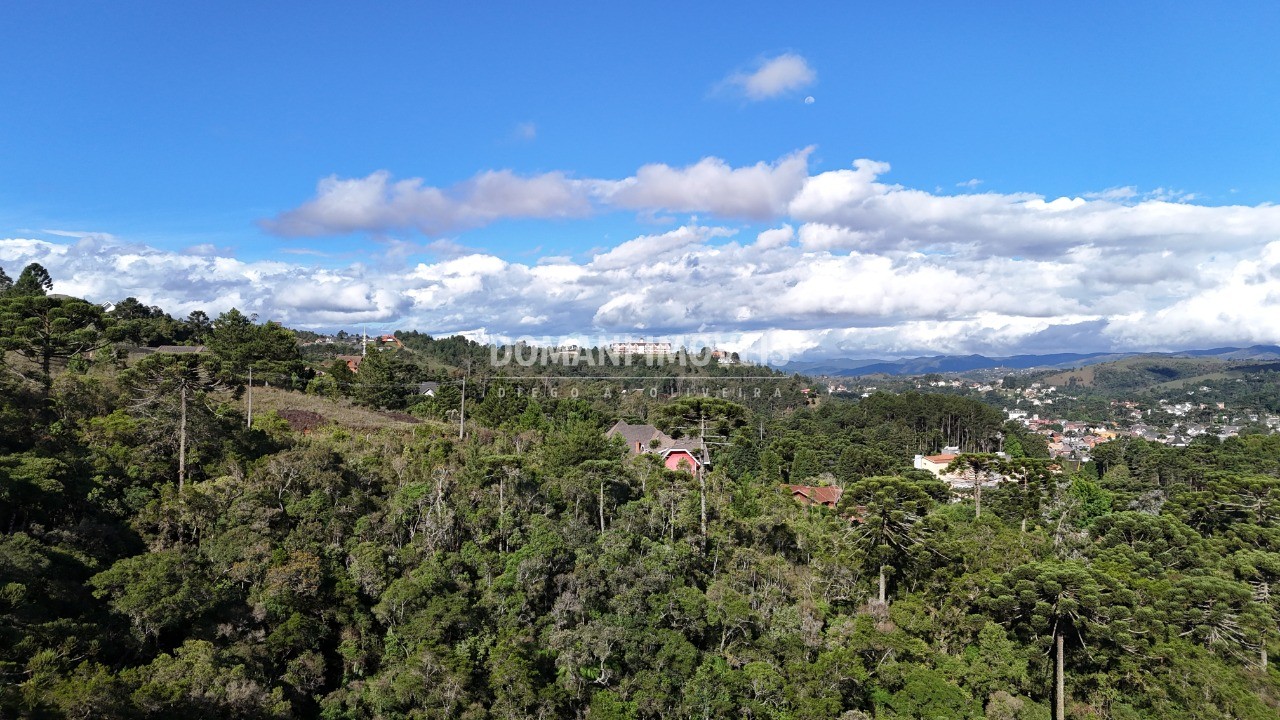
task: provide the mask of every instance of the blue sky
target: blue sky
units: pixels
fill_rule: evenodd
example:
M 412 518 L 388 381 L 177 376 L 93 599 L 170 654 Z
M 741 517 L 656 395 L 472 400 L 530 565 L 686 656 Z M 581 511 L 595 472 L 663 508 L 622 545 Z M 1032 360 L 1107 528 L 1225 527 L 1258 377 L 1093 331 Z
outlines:
M 10 274 L 29 259 L 45 262 L 65 289 L 90 294 L 134 293 L 175 312 L 240 303 L 303 327 L 383 325 L 486 335 L 715 332 L 731 344 L 771 338 L 798 353 L 887 355 L 917 352 L 1165 347 L 1216 341 L 1277 341 L 1279 329 L 1259 321 L 1275 298 L 1247 281 L 1249 262 L 1265 277 L 1279 229 L 1266 205 L 1280 199 L 1276 5 L 1143 3 L 833 4 L 515 4 L 493 9 L 417 3 L 31 3 L 0 7 L 0 249 Z M 633 262 L 672 267 L 622 292 L 599 257 L 647 237 Z M 730 308 L 772 281 L 779 292 L 859 292 L 820 306 Z M 305 276 L 333 290 L 321 308 L 303 295 L 274 304 L 262 298 L 280 278 Z M 986 301 L 959 311 L 955 297 L 910 303 L 920 271 Z M 1138 258 L 1149 271 L 1098 286 L 1085 279 L 1089 265 Z M 1010 275 L 1040 278 L 1026 292 L 1056 288 L 1053 302 L 1029 312 L 1003 295 L 1021 291 Z M 1019 231 L 1029 199 L 1083 201 Z M 709 297 L 685 298 L 670 276 L 679 268 L 701 267 Z M 768 257 L 746 251 L 760 233 L 787 226 L 794 236 Z M 548 297 L 539 267 L 558 267 L 557 282 L 582 285 L 575 298 Z M 881 163 L 816 204 L 861 158 Z M 324 196 L 327 177 L 362 196 Z M 710 269 L 715 263 L 762 268 L 763 275 Z M 520 311 L 504 313 L 524 283 Z M 1229 297 L 1237 315 L 1214 312 Z M 1171 205 L 1194 205 L 1191 220 Z

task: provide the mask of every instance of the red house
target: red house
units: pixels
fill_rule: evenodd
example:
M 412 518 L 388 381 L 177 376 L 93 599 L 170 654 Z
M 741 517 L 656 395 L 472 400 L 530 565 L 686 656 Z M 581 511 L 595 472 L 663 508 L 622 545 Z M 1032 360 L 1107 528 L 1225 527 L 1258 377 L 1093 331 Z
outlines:
M 667 469 L 688 472 L 696 474 L 703 466 L 702 462 L 691 450 L 682 448 L 670 448 L 663 451 L 663 464 Z

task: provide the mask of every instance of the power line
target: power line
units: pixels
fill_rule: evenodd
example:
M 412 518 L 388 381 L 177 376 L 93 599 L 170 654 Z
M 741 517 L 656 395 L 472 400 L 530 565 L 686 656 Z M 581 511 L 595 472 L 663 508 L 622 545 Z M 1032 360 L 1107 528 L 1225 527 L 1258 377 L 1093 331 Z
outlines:
M 554 376 L 536 377 L 514 376 L 500 376 L 491 379 L 489 384 L 506 386 L 519 385 L 521 381 L 536 381 L 543 382 L 553 380 L 615 380 L 621 382 L 637 382 L 647 380 L 687 380 L 691 383 L 696 382 L 710 385 L 722 381 L 761 380 L 786 380 L 791 378 L 781 377 L 758 377 L 744 376 L 738 377 L 692 378 L 685 376 L 646 377 L 642 376 L 590 376 L 574 377 Z M 399 383 L 375 383 L 354 381 L 345 383 L 349 387 L 384 388 L 400 387 L 405 388 L 415 388 L 424 382 L 434 382 L 442 386 L 460 386 L 465 384 L 463 379 L 444 379 L 446 380 L 414 381 Z M 280 375 L 276 378 L 283 378 L 287 381 L 293 378 Z M 271 380 L 261 380 L 265 386 Z M 251 376 L 247 384 L 252 383 Z

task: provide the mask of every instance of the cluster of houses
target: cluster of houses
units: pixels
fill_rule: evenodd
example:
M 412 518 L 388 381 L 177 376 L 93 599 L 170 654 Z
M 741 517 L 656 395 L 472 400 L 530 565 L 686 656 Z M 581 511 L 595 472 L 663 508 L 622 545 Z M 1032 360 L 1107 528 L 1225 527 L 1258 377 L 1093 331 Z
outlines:
M 963 456 L 958 447 L 945 447 L 941 452 L 930 455 L 915 455 L 913 462 L 913 468 L 929 472 L 958 492 L 971 490 L 976 483 L 988 488 L 1008 479 L 994 469 L 980 474 L 972 469 L 949 470 L 955 460 Z M 835 509 L 843 496 L 843 488 L 832 485 L 802 485 L 784 484 L 781 489 L 790 495 L 798 503 L 807 506 L 818 506 Z M 854 508 L 848 518 L 852 522 L 861 522 L 865 508 Z M 1050 466 L 1055 473 L 1061 471 L 1061 466 Z M 1003 453 L 996 453 L 996 457 L 1008 457 Z
M 1112 406 L 1127 412 L 1129 424 L 1122 428 L 1112 423 L 1089 423 L 1042 417 L 1023 410 L 1006 410 L 1008 418 L 1046 437 L 1051 456 L 1088 461 L 1092 450 L 1096 445 L 1122 437 L 1132 437 L 1183 448 L 1199 436 L 1211 435 L 1223 440 L 1238 435 L 1245 423 L 1260 423 L 1275 431 L 1280 429 L 1280 416 L 1250 412 L 1238 415 L 1223 412 L 1214 414 L 1214 425 L 1199 421 L 1179 419 L 1169 423 L 1159 424 L 1148 420 L 1153 409 L 1144 409 L 1135 401 L 1113 401 Z M 1216 408 L 1190 403 L 1170 403 L 1162 400 L 1156 409 L 1180 419 L 1197 410 L 1224 410 L 1223 403 L 1216 403 Z
M 1051 458 L 1064 457 L 1084 461 L 1088 460 L 1090 451 L 1098 444 L 1112 440 L 1120 435 L 1120 431 L 1116 430 L 1105 423 L 1089 423 L 1049 418 L 1041 418 L 1038 414 L 1030 415 L 1024 410 L 1006 410 L 1007 419 L 1014 421 L 1035 432 L 1046 437 Z
M 366 347 L 371 347 L 378 351 L 382 351 L 390 349 L 403 349 L 404 345 L 395 335 L 388 334 L 376 337 L 371 339 L 366 342 Z M 358 374 L 360 365 L 362 364 L 365 355 L 337 355 L 336 359 L 344 361 L 349 369 L 354 374 Z
M 965 389 L 983 393 L 992 391 L 996 387 L 989 383 L 969 381 L 958 379 L 949 380 L 943 379 L 928 382 L 926 386 L 934 388 L 942 388 Z M 916 389 L 923 389 L 924 384 L 917 382 Z
M 1136 422 L 1124 433 L 1128 436 L 1136 437 L 1177 447 L 1185 447 L 1198 437 L 1209 435 L 1224 440 L 1239 434 L 1242 426 L 1227 424 L 1212 426 L 1194 422 L 1176 422 L 1166 427 L 1157 427 L 1144 422 Z
M 1134 437 L 1178 447 L 1186 446 L 1197 437 L 1211 435 L 1223 440 L 1238 435 L 1245 423 L 1263 424 L 1272 431 L 1280 430 L 1280 415 L 1247 411 L 1229 412 L 1225 403 L 1217 401 L 1201 402 L 1193 400 L 1174 401 L 1162 398 L 1153 403 L 1136 400 L 1112 400 L 1110 405 L 1119 422 L 1081 423 L 1055 419 L 1041 419 L 1038 414 L 1029 416 L 1026 410 L 1006 410 L 1010 419 L 1018 421 L 1048 438 L 1052 456 L 1088 460 L 1090 451 L 1095 445 L 1120 437 Z M 1052 395 L 1058 390 L 1053 386 L 1034 383 L 1017 395 L 1017 402 L 1028 400 L 1032 406 L 1053 405 Z M 1186 392 L 1189 396 L 1212 392 L 1211 387 L 1202 386 Z
M 1028 387 L 1021 390 L 1018 394 L 1021 400 L 1027 401 L 1030 405 L 1035 406 L 1052 405 L 1054 401 L 1054 396 L 1058 389 L 1052 385 L 1043 385 L 1038 382 L 1033 382 Z
M 1051 457 L 1081 462 L 1087 460 L 1093 447 L 1121 436 L 1133 436 L 1168 442 L 1169 438 L 1163 434 L 1157 435 L 1152 428 L 1139 424 L 1128 430 L 1118 430 L 1104 425 L 1028 416 L 1026 410 L 1007 411 L 1009 418 L 1048 438 Z M 664 467 L 697 475 L 710 468 L 710 459 L 706 446 L 696 438 L 673 438 L 652 425 L 618 421 L 607 433 L 607 437 L 622 437 L 632 456 L 647 454 L 660 457 Z M 953 462 L 963 455 L 958 447 L 944 447 L 941 452 L 930 455 L 916 455 L 913 460 L 913 468 L 931 473 L 957 490 L 970 489 L 979 481 L 984 487 L 994 485 L 1004 478 L 994 473 L 975 474 L 972 470 L 948 471 Z M 781 488 L 802 505 L 834 508 L 839 504 L 843 489 L 833 485 L 787 485 Z M 1227 427 L 1222 431 L 1235 431 L 1239 428 Z M 1008 457 L 1001 451 L 996 457 Z
M 651 455 L 660 458 L 664 467 L 670 470 L 689 473 L 696 476 L 709 470 L 711 462 L 706 445 L 699 438 L 674 438 L 650 424 L 632 424 L 620 419 L 605 433 L 608 438 L 621 438 L 631 456 Z M 976 480 L 985 486 L 993 484 L 1000 479 L 994 476 L 984 476 L 978 480 L 972 472 L 947 472 L 946 468 L 960 455 L 959 448 L 948 447 L 941 453 L 929 456 L 919 455 L 915 457 L 915 468 L 931 472 L 957 489 L 971 488 Z M 843 495 L 843 488 L 835 485 L 813 485 L 783 484 L 781 489 L 802 505 L 836 509 Z M 848 519 L 852 522 L 860 522 L 862 515 L 859 508 L 854 508 Z
M 606 433 L 607 438 L 619 437 L 624 441 L 631 456 L 650 455 L 661 458 L 663 466 L 670 470 L 689 473 L 696 476 L 709 470 L 711 461 L 705 444 L 697 438 L 674 438 L 652 425 L 644 424 L 633 424 L 618 420 Z M 833 485 L 795 485 L 785 484 L 780 487 L 802 505 L 824 507 L 835 511 L 843 495 L 843 488 Z M 855 508 L 849 518 L 850 522 L 861 522 L 861 508 Z
M 709 470 L 711 462 L 706 445 L 697 438 L 674 438 L 652 425 L 618 421 L 607 432 L 605 436 L 621 438 L 631 456 L 651 455 L 660 458 L 664 468 L 697 476 Z M 949 470 L 955 460 L 964 456 L 958 447 L 947 447 L 937 454 L 914 456 L 913 467 L 930 472 L 958 492 L 971 490 L 977 482 L 984 487 L 993 486 L 1006 479 L 994 471 L 978 473 L 971 469 Z M 833 484 L 808 485 L 800 484 L 782 484 L 779 489 L 807 508 L 815 506 L 837 511 L 844 494 L 844 488 Z M 845 518 L 852 523 L 862 523 L 866 508 L 855 507 L 845 509 Z M 1083 423 L 1069 423 L 1073 432 L 1086 430 Z M 995 453 L 996 457 L 1008 457 L 1003 453 Z M 1031 422 L 1038 422 L 1038 418 L 1031 418 Z

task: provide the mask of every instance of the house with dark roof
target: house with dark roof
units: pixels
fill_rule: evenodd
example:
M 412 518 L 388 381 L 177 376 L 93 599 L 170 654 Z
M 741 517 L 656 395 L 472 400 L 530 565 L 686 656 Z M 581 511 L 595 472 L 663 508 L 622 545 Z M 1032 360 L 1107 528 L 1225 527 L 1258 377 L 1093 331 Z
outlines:
M 348 368 L 353 374 L 358 373 L 359 367 L 363 361 L 364 357 L 360 355 L 338 355 L 336 359 L 345 362 Z
M 843 488 L 836 486 L 822 486 L 786 485 L 785 487 L 796 501 L 804 505 L 818 505 L 834 509 L 838 504 L 843 494 Z
M 652 425 L 642 424 L 631 424 L 620 420 L 606 432 L 606 437 L 620 437 L 627 443 L 629 451 L 633 455 L 644 453 L 664 440 L 670 441 L 671 439 Z
M 816 486 L 783 484 L 780 489 L 790 494 L 795 501 L 806 507 L 819 506 L 833 511 L 837 509 L 844 492 L 842 487 L 829 485 L 820 485 Z M 860 505 L 846 509 L 841 516 L 850 523 L 863 523 L 866 515 L 866 507 Z
M 652 425 L 644 424 L 630 424 L 624 421 L 619 421 L 606 432 L 606 437 L 620 437 L 626 442 L 630 455 L 653 454 L 661 456 L 665 468 L 697 474 L 710 466 L 710 458 L 705 446 L 698 438 L 673 438 Z

